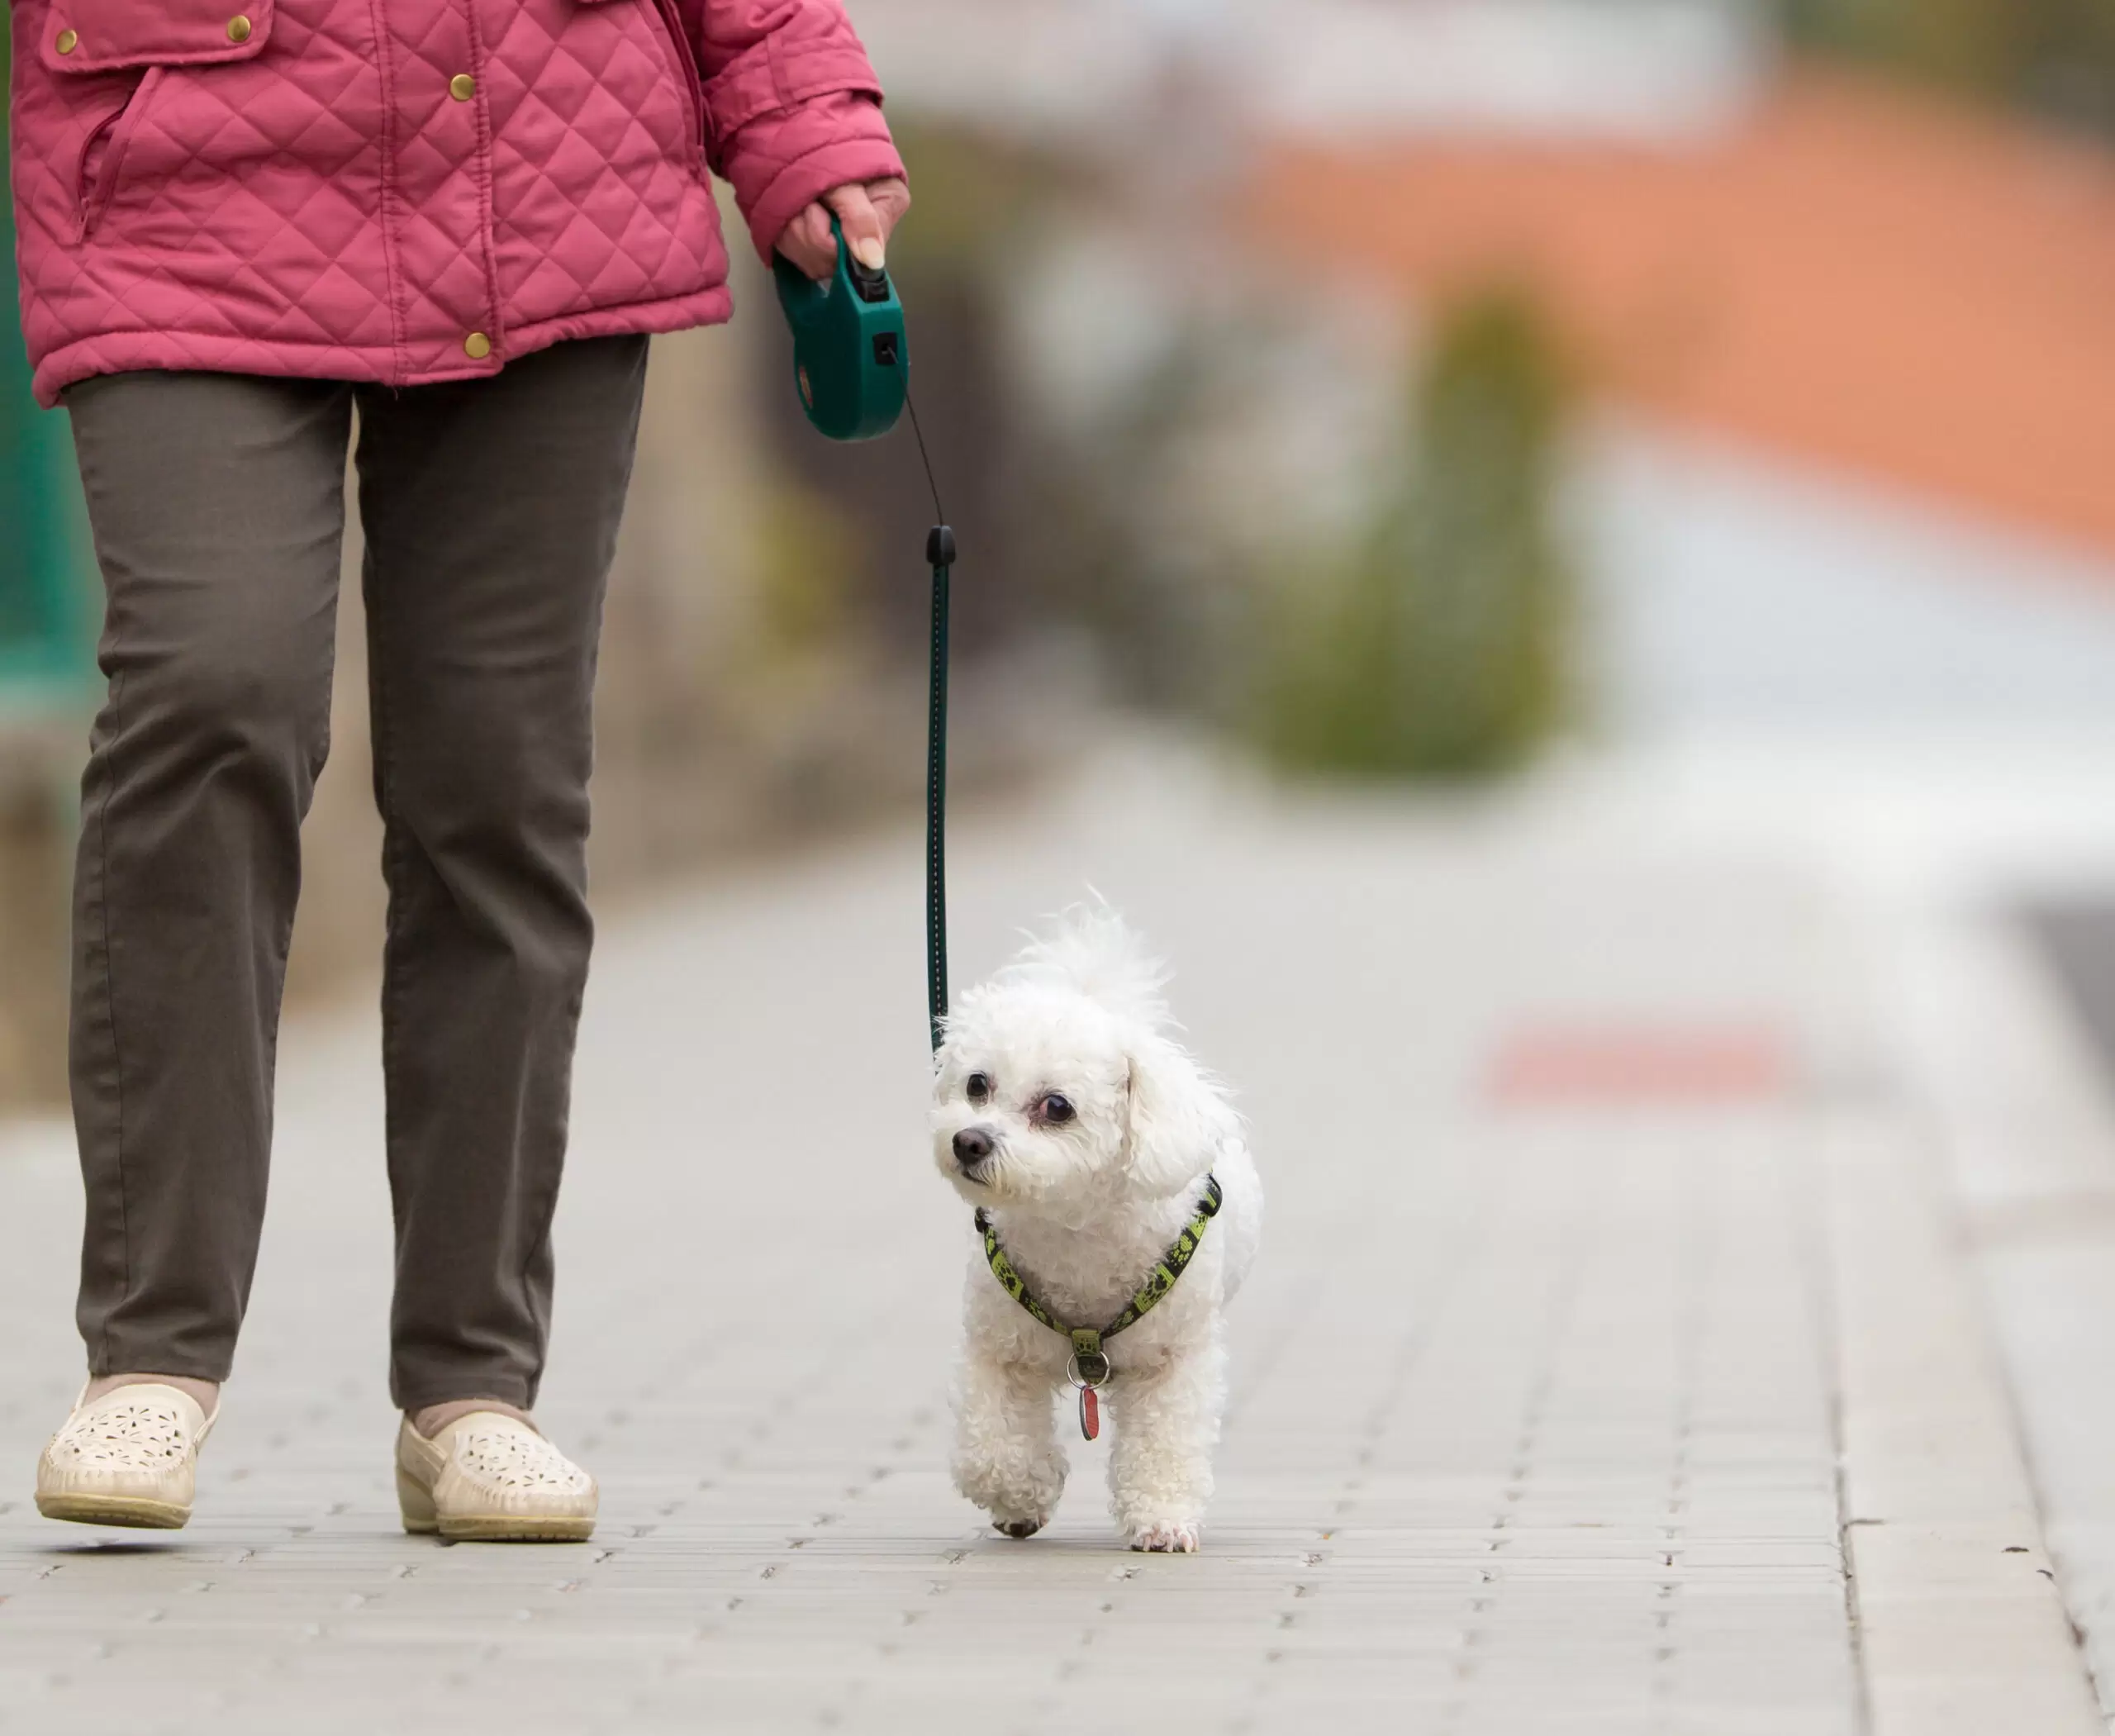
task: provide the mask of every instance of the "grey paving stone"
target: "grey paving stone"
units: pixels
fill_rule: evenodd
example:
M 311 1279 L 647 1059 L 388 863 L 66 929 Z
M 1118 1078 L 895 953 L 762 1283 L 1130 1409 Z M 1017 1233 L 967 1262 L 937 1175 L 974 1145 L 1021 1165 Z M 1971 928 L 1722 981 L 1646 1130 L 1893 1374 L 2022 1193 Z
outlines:
M 32 1458 L 78 1380 L 68 1297 L 78 1207 L 63 1131 L 18 1127 L 0 1140 L 0 1729 L 185 1732 L 863 1730 L 1590 1733 L 1846 1736 L 1860 1728 L 1860 1683 L 1839 1532 L 1836 1369 L 1809 1113 L 1799 1093 L 1751 1102 L 1497 1104 L 1486 1090 L 1493 1057 L 1519 1031 L 1584 1020 L 1678 1027 L 1757 1020 L 1805 1043 L 1833 956 L 1812 887 L 1763 867 L 1692 858 L 1528 801 L 1465 817 L 1378 801 L 1272 797 L 1153 756 L 1004 814 L 966 821 L 954 848 L 958 968 L 989 968 L 1023 923 L 1099 885 L 1175 957 L 1176 1002 L 1201 1053 L 1240 1086 L 1272 1199 L 1264 1259 L 1233 1317 L 1236 1386 L 1205 1554 L 1172 1560 L 1118 1549 L 1104 1510 L 1105 1444 L 1082 1448 L 1058 1521 L 1027 1544 L 993 1538 L 947 1486 L 944 1392 L 968 1228 L 925 1159 L 918 846 L 902 833 L 606 916 L 583 1039 L 546 1424 L 603 1479 L 604 1524 L 582 1548 L 444 1547 L 397 1529 L 381 1367 L 388 1259 L 373 1024 L 359 1013 L 302 1022 L 286 1039 L 273 1207 L 247 1339 L 189 1531 L 150 1540 L 44 1524 L 27 1501 Z

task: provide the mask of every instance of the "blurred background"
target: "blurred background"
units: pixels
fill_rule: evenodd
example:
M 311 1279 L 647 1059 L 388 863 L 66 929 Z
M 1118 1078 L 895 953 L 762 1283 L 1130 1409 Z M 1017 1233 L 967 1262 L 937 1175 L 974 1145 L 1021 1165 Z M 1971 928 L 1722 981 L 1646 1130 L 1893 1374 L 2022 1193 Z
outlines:
M 1983 1367 L 1947 1259 L 1973 1265 L 2077 1628 L 2115 1716 L 2115 7 L 2108 0 L 848 0 L 889 93 L 916 208 L 896 239 L 920 410 L 958 531 L 955 967 L 963 981 L 998 960 L 1019 924 L 1105 889 L 1180 962 L 1175 996 L 1200 1051 L 1237 1082 L 1271 1193 L 1270 1249 L 1238 1310 L 1229 1573 L 1244 1628 L 1156 1605 L 1200 1684 L 1241 1691 L 1220 1636 L 1248 1634 L 1281 1724 L 1315 1718 L 1309 1696 L 1463 1693 L 1484 1681 L 1496 1719 L 1447 1729 L 1578 1729 L 1623 1676 L 1643 1712 L 1596 1727 L 1845 1732 L 1886 1659 L 1851 1634 L 1893 1586 L 1964 1615 L 1923 1667 L 1980 1670 L 2009 1630 L 1919 1555 L 1874 1574 L 1860 1443 L 1986 1439 L 1903 1396 Z M 869 446 L 838 448 L 801 421 L 782 324 L 753 258 L 738 245 L 733 328 L 657 340 L 635 487 L 611 588 L 600 706 L 593 871 L 605 926 L 581 1053 L 554 1413 L 597 1458 L 627 1537 L 710 1546 L 692 1558 L 634 1548 L 602 1576 L 665 1596 L 580 1619 L 495 1588 L 465 1694 L 593 1695 L 593 1727 L 705 1663 L 671 1558 L 731 1577 L 768 1634 L 815 1619 L 816 1583 L 860 1641 L 765 1653 L 833 1719 L 892 1702 L 829 1696 L 915 1677 L 940 1705 L 1024 1649 L 1046 1651 L 1048 1724 L 1148 1702 L 1107 1691 L 1038 1577 L 972 1553 L 972 1515 L 946 1493 L 939 1377 L 967 1225 L 924 1168 L 917 806 L 923 768 L 930 513 L 909 427 Z M 246 1366 L 261 1403 L 215 1442 L 231 1476 L 297 1524 L 256 1691 L 354 1679 L 306 1634 L 411 1632 L 302 1548 L 383 1547 L 387 1485 L 346 1504 L 278 1448 L 299 1422 L 343 1431 L 381 1414 L 374 1380 L 387 1275 L 374 1025 L 381 920 L 356 584 L 345 585 L 332 763 L 307 830 L 278 1178 Z M 63 1108 L 67 879 L 88 717 L 97 587 L 63 418 L 32 407 L 0 288 L 0 1443 L 25 1467 L 75 1377 L 64 1306 L 78 1194 Z M 142 1557 L 112 1681 L 139 1683 L 213 1618 L 187 1616 Z M 2055 1730 L 2016 1696 L 1992 1711 L 1917 1678 L 1965 1729 Z M 69 1572 L 36 1634 L 80 1634 L 102 1619 Z M 1948 1486 L 2003 1510 L 2032 1503 L 1979 1459 Z M 1901 1391 L 1860 1389 L 1873 1344 L 1910 1343 Z M 359 1679 L 438 1695 L 439 1651 Z M 1167 1631 L 1113 1616 L 1108 1656 L 1146 1657 Z M 477 1586 L 438 1572 L 407 1587 L 362 1557 L 389 1600 Z M 876 1356 L 855 1315 L 886 1320 L 905 1358 Z M 2015 1528 L 2003 1554 L 2046 1596 Z
M 2079 869 L 2115 716 L 2115 17 L 2096 0 L 853 0 L 912 168 L 918 204 L 892 258 L 913 312 L 919 399 L 962 547 L 958 774 L 969 789 L 1018 786 L 1140 722 L 1206 736 L 1286 778 L 1378 781 L 1442 794 L 1596 768 L 1659 766 L 1766 830 L 1797 812 L 1890 849 L 2010 852 L 2079 957 L 2104 944 L 2094 877 Z M 596 869 L 605 889 L 667 878 L 907 807 L 920 774 L 924 492 L 909 440 L 831 449 L 799 422 L 768 284 L 748 259 L 734 328 L 661 340 L 604 660 Z M 10 302 L 0 309 L 0 1104 L 53 1103 L 62 1092 L 63 911 L 97 608 L 63 417 L 33 409 Z M 315 814 L 293 991 L 310 997 L 370 972 L 380 909 L 351 586 L 332 765 Z

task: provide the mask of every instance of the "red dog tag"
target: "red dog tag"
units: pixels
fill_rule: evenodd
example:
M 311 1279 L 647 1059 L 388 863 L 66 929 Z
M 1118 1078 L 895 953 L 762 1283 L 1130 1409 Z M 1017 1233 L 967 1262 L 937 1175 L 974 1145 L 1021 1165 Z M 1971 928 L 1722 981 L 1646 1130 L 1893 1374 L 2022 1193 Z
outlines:
M 1080 1389 L 1080 1422 L 1083 1439 L 1089 1441 L 1096 1440 L 1099 1433 L 1099 1407 L 1096 1388 L 1083 1385 Z

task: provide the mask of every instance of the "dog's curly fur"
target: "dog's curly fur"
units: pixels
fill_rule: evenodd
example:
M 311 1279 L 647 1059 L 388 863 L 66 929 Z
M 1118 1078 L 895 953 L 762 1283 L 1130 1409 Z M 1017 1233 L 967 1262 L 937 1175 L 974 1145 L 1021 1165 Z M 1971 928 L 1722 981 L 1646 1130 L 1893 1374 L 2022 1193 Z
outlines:
M 1159 1305 L 1108 1344 L 1114 1376 L 1102 1393 L 1115 1432 L 1110 1476 L 1115 1517 L 1133 1548 L 1189 1552 L 1198 1548 L 1226 1391 L 1222 1314 L 1252 1263 L 1261 1233 L 1262 1186 L 1227 1091 L 1173 1039 L 1161 969 L 1119 916 L 1100 907 L 1072 910 L 996 978 L 966 993 L 948 1020 L 937 1064 L 932 1125 L 934 1162 L 964 1200 L 988 1210 L 1011 1262 L 1052 1311 L 1072 1324 L 1100 1325 L 1115 1316 L 1192 1215 L 1208 1173 L 1217 1177 L 1224 1199 L 1195 1259 Z M 1048 1522 L 1065 1483 L 1068 1464 L 1054 1424 L 1053 1398 L 1067 1389 L 1068 1342 L 1025 1312 L 993 1278 L 979 1240 L 972 1244 L 966 1296 L 966 1337 L 956 1387 L 955 1484 L 1006 1535 L 1025 1538 Z

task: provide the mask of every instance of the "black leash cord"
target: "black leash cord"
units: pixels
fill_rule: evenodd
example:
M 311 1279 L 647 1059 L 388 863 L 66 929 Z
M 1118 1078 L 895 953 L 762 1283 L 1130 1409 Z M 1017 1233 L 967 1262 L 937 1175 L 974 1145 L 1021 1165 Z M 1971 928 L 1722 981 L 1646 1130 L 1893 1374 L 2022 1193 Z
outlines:
M 931 624 L 927 792 L 926 909 L 929 1012 L 932 1046 L 936 1051 L 941 1045 L 948 1003 L 944 843 L 951 568 L 957 556 L 954 535 L 946 519 L 915 408 L 906 388 L 906 398 L 921 461 L 933 498 L 937 521 L 929 534 L 926 553 L 931 569 Z

